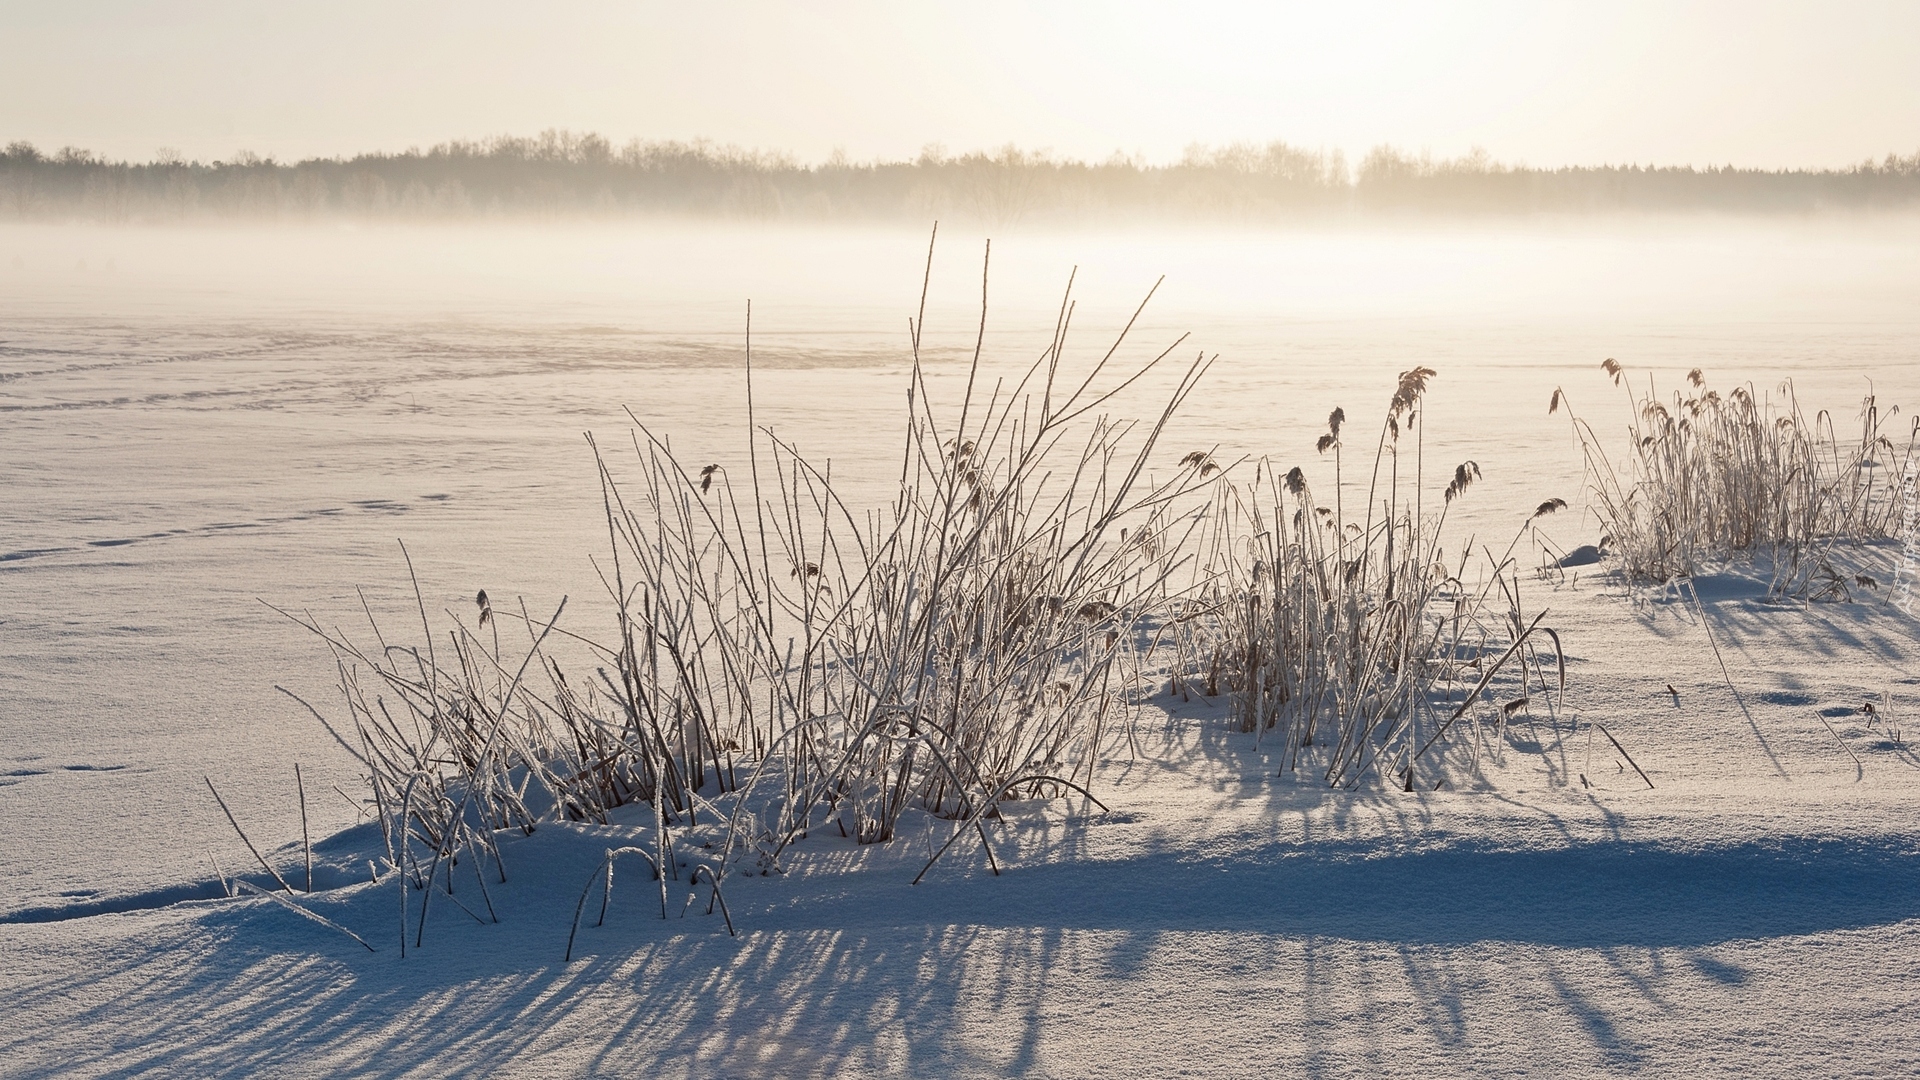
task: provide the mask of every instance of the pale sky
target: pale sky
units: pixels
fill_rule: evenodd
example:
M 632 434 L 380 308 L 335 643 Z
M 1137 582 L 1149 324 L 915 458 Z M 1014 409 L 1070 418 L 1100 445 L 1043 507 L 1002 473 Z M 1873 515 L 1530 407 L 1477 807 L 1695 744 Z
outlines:
M 245 149 L 285 159 L 567 128 L 625 139 L 706 139 L 820 160 L 838 147 L 856 159 L 912 157 L 931 142 L 956 152 L 1011 144 L 1092 159 L 1118 152 L 1167 161 L 1188 144 L 1278 140 L 1359 155 L 1380 142 L 1448 157 L 1482 145 L 1501 160 L 1539 165 L 1614 163 L 1830 167 L 1920 149 L 1920 2 L 1830 3 L 1185 3 L 633 2 L 289 3 L 0 0 L 0 142 L 26 138 L 46 149 L 75 144 L 114 157 L 147 159 L 163 146 L 209 161 Z

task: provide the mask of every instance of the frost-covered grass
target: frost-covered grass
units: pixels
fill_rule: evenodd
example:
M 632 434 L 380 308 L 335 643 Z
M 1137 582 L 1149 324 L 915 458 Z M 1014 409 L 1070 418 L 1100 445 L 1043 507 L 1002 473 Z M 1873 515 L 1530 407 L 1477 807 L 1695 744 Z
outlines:
M 390 868 L 419 892 L 417 944 L 435 892 L 452 895 L 456 865 L 505 881 L 495 834 L 550 818 L 598 822 L 626 803 L 650 804 L 662 837 L 648 860 L 657 876 L 678 876 L 667 829 L 719 819 L 726 827 L 703 869 L 715 890 L 740 856 L 767 868 L 809 831 L 828 827 L 863 844 L 892 841 L 908 808 L 954 823 L 951 836 L 928 855 L 929 868 L 958 837 L 974 835 L 994 859 L 982 822 L 1008 800 L 1090 794 L 1096 752 L 1126 713 L 1121 663 L 1168 604 L 1167 581 L 1186 554 L 1146 543 L 1214 481 L 1185 471 L 1159 483 L 1147 471 L 1165 425 L 1206 369 L 1204 356 L 1186 365 L 1159 414 L 1142 424 L 1114 420 L 1099 410 L 1167 358 L 1178 343 L 1126 374 L 1109 374 L 1126 331 L 1094 362 L 1069 375 L 1070 289 L 1051 345 L 1012 386 L 969 383 L 962 401 L 944 411 L 927 400 L 916 322 L 896 500 L 887 512 L 862 515 L 836 493 L 830 464 L 812 462 L 772 431 L 755 431 L 747 477 L 677 459 L 666 439 L 641 427 L 627 462 L 595 444 L 611 551 L 599 567 L 616 615 L 610 636 L 565 635 L 591 652 L 593 670 L 566 672 L 550 649 L 565 602 L 548 617 L 498 610 L 482 592 L 475 626 L 457 618 L 442 638 L 420 600 L 421 639 L 401 645 L 370 617 L 372 647 L 299 615 L 333 650 L 349 722 L 329 727 L 366 770 Z
M 1708 562 L 1762 550 L 1776 556 L 1775 592 L 1819 600 L 1848 596 L 1853 588 L 1878 584 L 1847 579 L 1827 555 L 1833 543 L 1885 539 L 1897 530 L 1910 495 L 1901 484 L 1920 450 L 1920 417 L 1902 423 L 1898 406 L 1883 409 L 1872 393 L 1863 398 L 1853 427 L 1844 434 L 1829 411 L 1806 415 L 1790 380 L 1781 383 L 1778 398 L 1739 385 L 1724 395 L 1708 387 L 1699 367 L 1689 372 L 1687 389 L 1662 397 L 1650 377 L 1643 394 L 1616 360 L 1607 359 L 1603 369 L 1626 394 L 1630 410 L 1624 471 L 1606 453 L 1610 442 L 1567 408 L 1585 453 L 1594 507 L 1606 532 L 1606 547 L 1633 581 L 1663 582 L 1690 575 Z M 1557 412 L 1568 399 L 1557 388 L 1548 410 Z
M 1482 474 L 1473 460 L 1455 465 L 1444 488 L 1430 496 L 1424 489 L 1424 394 L 1434 370 L 1422 367 L 1403 372 L 1381 423 L 1363 507 L 1350 518 L 1340 483 L 1345 410 L 1334 410 L 1317 450 L 1334 455 L 1334 505 L 1318 503 L 1301 467 L 1282 472 L 1262 460 L 1246 484 L 1227 481 L 1220 486 L 1201 541 L 1204 571 L 1196 588 L 1207 614 L 1189 632 L 1205 667 L 1201 682 L 1209 696 L 1229 688 L 1239 729 L 1282 741 L 1287 771 L 1309 759 L 1325 784 L 1352 789 L 1372 776 L 1411 791 L 1422 761 L 1486 695 L 1507 691 L 1494 714 L 1497 729 L 1537 697 L 1550 715 L 1566 682 L 1556 632 L 1523 609 L 1514 553 L 1525 527 L 1498 558 L 1465 542 L 1451 567 L 1442 543 L 1447 510 Z M 1480 724 L 1468 722 L 1469 768 L 1478 760 Z M 1535 634 L 1554 640 L 1549 678 Z M 1428 760 L 1428 787 L 1445 783 L 1447 772 Z M 1535 519 L 1565 506 L 1556 498 L 1541 505 Z
M 621 854 L 659 879 L 704 876 L 723 915 L 722 880 L 739 869 L 775 871 L 791 845 L 822 829 L 865 845 L 899 841 L 904 815 L 943 824 L 915 881 L 962 841 L 999 869 L 987 827 L 1007 803 L 1067 798 L 1102 806 L 1095 766 L 1110 749 L 1142 757 L 1134 719 L 1155 694 L 1228 696 L 1239 731 L 1279 740 L 1288 774 L 1307 766 L 1332 788 L 1437 786 L 1480 769 L 1482 752 L 1537 701 L 1551 717 L 1567 680 L 1555 632 L 1522 605 L 1513 541 L 1498 558 L 1465 545 L 1451 568 L 1441 542 L 1448 510 L 1481 475 L 1474 461 L 1455 465 L 1443 490 L 1424 491 L 1425 367 L 1402 373 L 1383 418 L 1363 506 L 1346 511 L 1339 411 L 1317 447 L 1334 464 L 1333 507 L 1317 504 L 1303 469 L 1219 462 L 1195 450 L 1168 469 L 1159 443 L 1209 366 L 1203 353 L 1170 375 L 1159 411 L 1136 423 L 1104 411 L 1172 356 L 1180 341 L 1126 370 L 1114 371 L 1134 321 L 1090 363 L 1070 359 L 1071 284 L 1048 347 L 1017 376 L 989 386 L 979 377 L 987 308 L 983 276 L 981 333 L 960 401 L 929 401 L 915 319 L 895 499 L 881 511 L 853 507 L 836 490 L 831 463 L 815 462 L 773 430 L 755 429 L 745 469 L 682 460 L 667 436 L 638 423 L 628 451 L 593 441 L 610 549 L 596 564 L 612 604 L 611 633 L 560 627 L 565 601 L 548 615 L 476 596 L 477 620 L 436 624 L 416 583 L 420 637 L 408 641 L 373 619 L 359 636 L 295 615 L 333 651 L 345 722 L 312 708 L 364 770 L 403 924 L 421 944 L 432 905 L 470 881 L 490 918 L 488 883 L 508 880 L 497 837 L 553 819 L 603 824 L 623 805 L 646 806 L 656 828 L 651 848 L 611 843 L 601 866 L 603 904 Z M 705 823 L 720 829 L 694 848 L 673 838 Z M 561 665 L 558 643 L 588 657 Z

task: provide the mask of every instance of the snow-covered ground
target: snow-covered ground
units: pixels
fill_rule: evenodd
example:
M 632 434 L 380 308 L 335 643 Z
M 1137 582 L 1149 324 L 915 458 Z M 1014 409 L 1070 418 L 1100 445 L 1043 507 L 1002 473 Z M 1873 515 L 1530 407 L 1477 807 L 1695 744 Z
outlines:
M 644 811 L 614 829 L 555 824 L 504 846 L 510 881 L 488 891 L 501 923 L 481 923 L 442 900 L 419 947 L 400 959 L 394 885 L 353 884 L 307 901 L 381 950 L 371 952 L 264 899 L 201 901 L 126 914 L 9 927 L 0 973 L 16 1005 L 0 1054 L 14 1074 L 173 1072 L 714 1076 L 957 1075 L 1250 1076 L 1414 1071 L 1424 1075 L 1720 1074 L 1912 1075 L 1920 911 L 1920 757 L 1859 714 L 1858 703 L 1890 691 L 1900 712 L 1920 706 L 1916 620 L 1872 604 L 1782 608 L 1709 590 L 1706 609 L 1753 719 L 1734 703 L 1697 618 L 1675 604 L 1634 605 L 1610 590 L 1582 585 L 1544 595 L 1569 642 L 1573 686 L 1560 722 L 1518 723 L 1481 783 L 1459 791 L 1333 793 L 1291 777 L 1204 701 L 1142 711 L 1143 756 L 1102 769 L 1104 814 L 1084 804 L 1023 807 L 994 832 L 1004 873 L 994 878 L 976 853 L 908 884 L 948 822 L 883 848 L 859 848 L 821 829 L 791 850 L 782 876 L 728 878 L 725 895 L 737 939 L 676 881 L 664 922 L 654 885 L 636 863 L 619 871 L 607 925 L 594 927 L 595 895 L 571 963 L 562 960 L 578 895 L 607 846 L 653 842 Z M 1611 749 L 1561 735 L 1600 717 L 1654 782 L 1650 791 Z M 329 844 L 322 861 L 351 869 L 380 847 L 366 826 Z M 1860 761 L 1859 769 L 1819 720 L 1822 709 Z M 484 911 L 470 881 L 455 894 Z
M 395 887 L 364 881 L 377 840 L 331 785 L 353 792 L 354 766 L 275 684 L 323 701 L 332 674 L 323 651 L 254 597 L 340 621 L 358 616 L 357 586 L 396 619 L 412 600 L 395 539 L 404 539 L 435 605 L 469 604 L 477 587 L 593 618 L 599 498 L 579 431 L 621 432 L 626 404 L 699 457 L 725 460 L 744 440 L 731 310 L 692 238 L 658 240 L 656 262 L 578 237 L 573 279 L 631 284 L 578 299 L 529 279 L 565 261 L 560 241 L 539 240 L 522 278 L 437 234 L 277 239 L 306 260 L 263 254 L 257 237 L 172 236 L 197 262 L 162 266 L 168 234 L 0 231 L 0 269 L 24 252 L 0 311 L 0 832 L 0 975 L 14 1020 L 0 1031 L 0 1074 L 629 1076 L 1790 1074 L 1912 1075 L 1920 1050 L 1908 1027 L 1920 1002 L 1920 754 L 1920 671 L 1920 623 L 1871 589 L 1853 604 L 1776 605 L 1738 568 L 1701 580 L 1701 608 L 1673 596 L 1630 596 L 1600 575 L 1527 585 L 1567 647 L 1569 690 L 1557 716 L 1520 719 L 1482 755 L 1479 776 L 1434 792 L 1336 792 L 1289 774 L 1208 700 L 1142 699 L 1137 757 L 1116 745 L 1095 790 L 1108 812 L 1078 802 L 1015 807 L 992 833 L 1004 874 L 964 847 L 909 886 L 948 823 L 918 821 L 890 846 L 861 848 L 819 829 L 783 856 L 785 874 L 725 881 L 735 938 L 676 882 L 666 921 L 644 868 L 622 866 L 605 926 L 585 925 L 564 962 L 574 905 L 605 848 L 652 837 L 644 811 L 607 829 L 555 824 L 502 845 L 510 879 L 488 889 L 498 925 L 440 903 L 402 961 Z M 1413 362 L 1436 366 L 1427 453 L 1484 468 L 1455 526 L 1505 538 L 1541 498 L 1580 500 L 1578 452 L 1545 401 L 1557 384 L 1591 417 L 1618 399 L 1594 365 L 1610 354 L 1673 385 L 1689 366 L 1763 386 L 1791 373 L 1806 397 L 1848 415 L 1869 376 L 1885 401 L 1920 404 L 1915 247 L 1895 228 L 1882 235 L 1524 236 L 1197 241 L 1205 259 L 1166 241 L 1055 238 L 994 256 L 1016 280 L 1100 257 L 1124 266 L 1158 255 L 1232 284 L 1225 308 L 1173 289 L 1140 341 L 1153 352 L 1186 328 L 1223 360 L 1177 437 L 1317 468 L 1310 441 L 1334 404 L 1368 417 Z M 714 239 L 755 279 L 759 418 L 883 486 L 897 423 L 904 300 L 869 286 L 917 259 L 906 237 L 844 238 L 845 300 L 806 267 L 807 238 Z M 298 862 L 291 761 L 304 764 L 326 891 L 299 900 L 372 943 L 375 953 L 264 898 L 216 899 L 212 854 L 230 875 L 251 861 L 201 784 L 209 775 L 283 870 Z M 1015 302 L 990 345 L 1017 362 L 1051 331 L 1052 312 Z M 1118 285 L 1094 289 L 1083 347 L 1096 355 L 1125 313 Z M 1571 513 L 1552 521 L 1562 543 L 1591 542 L 1592 524 Z M 1898 551 L 1857 553 L 1882 583 Z M 1653 787 L 1591 732 L 1609 729 Z M 410 274 L 441 290 L 380 291 Z M 946 337 L 972 341 L 958 302 Z

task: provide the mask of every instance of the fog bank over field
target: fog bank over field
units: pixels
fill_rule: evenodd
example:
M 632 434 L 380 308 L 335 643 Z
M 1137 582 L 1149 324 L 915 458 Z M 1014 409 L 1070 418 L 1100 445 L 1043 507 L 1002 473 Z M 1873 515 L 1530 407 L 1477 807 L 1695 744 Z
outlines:
M 1246 341 L 1268 347 L 1288 327 L 1356 318 L 1406 326 L 1437 320 L 1496 335 L 1502 327 L 1549 324 L 1620 333 L 1660 325 L 1908 325 L 1920 318 L 1920 215 L 1749 218 L 1617 215 L 1572 218 L 1313 222 L 1257 228 L 1210 223 L 1107 229 L 941 222 L 929 311 L 958 327 L 977 324 L 982 246 L 992 238 L 989 335 L 1015 326 L 1051 328 L 1061 291 L 1076 266 L 1083 325 L 1122 320 L 1162 275 L 1166 278 L 1143 316 L 1149 324 L 1195 331 L 1216 348 L 1233 344 L 1215 329 L 1249 325 Z M 372 322 L 452 319 L 512 327 L 590 325 L 737 345 L 746 298 L 755 301 L 757 335 L 771 351 L 778 333 L 806 334 L 807 348 L 842 355 L 866 339 L 896 360 L 921 289 L 930 223 L 707 222 L 640 218 L 610 222 L 293 222 L 123 227 L 0 221 L 0 309 L 19 317 L 109 316 L 283 321 L 289 317 Z
M 1920 154 L 1869 159 L 1848 168 L 1770 170 L 1629 163 L 1551 167 L 1503 163 L 1482 149 L 1449 159 L 1379 145 L 1352 163 L 1343 153 L 1274 142 L 1191 147 L 1175 162 L 1118 155 L 1092 162 L 1016 147 L 954 154 L 932 145 L 912 160 L 851 161 L 841 152 L 811 164 L 781 153 L 696 142 L 612 142 L 600 135 L 548 130 L 537 137 L 446 142 L 429 149 L 281 162 L 242 150 L 225 160 L 189 161 L 168 150 L 145 162 L 110 161 L 76 146 L 50 151 L 16 140 L 0 153 L 0 219 L 95 222 L 537 219 L 680 215 L 704 218 L 825 222 L 920 222 L 937 217 L 1000 226 L 1021 223 L 1113 225 L 1142 221 L 1247 223 L 1464 216 L 1585 215 L 1617 213 L 1787 215 L 1903 210 L 1920 207 Z

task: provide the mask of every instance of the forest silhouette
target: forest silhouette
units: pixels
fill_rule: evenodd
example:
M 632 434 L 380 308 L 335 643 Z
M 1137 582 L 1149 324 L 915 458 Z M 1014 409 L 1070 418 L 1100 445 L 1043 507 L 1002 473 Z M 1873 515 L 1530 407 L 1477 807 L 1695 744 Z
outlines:
M 703 142 L 611 142 L 602 136 L 550 130 L 537 136 L 446 142 L 430 149 L 284 162 L 242 151 L 223 161 L 189 161 L 165 150 L 146 162 L 111 161 L 73 146 L 49 153 L 16 141 L 0 152 L 0 219 L 150 222 L 229 218 L 257 220 L 352 219 L 594 218 L 657 215 L 813 221 L 972 219 L 995 223 L 1059 221 L 1109 225 L 1133 220 L 1262 221 L 1360 216 L 1589 214 L 1617 212 L 1779 214 L 1909 209 L 1920 203 L 1920 152 L 1826 170 L 1634 165 L 1539 167 L 1503 164 L 1482 150 L 1444 160 L 1379 146 L 1351 166 L 1342 153 L 1305 149 L 1282 142 L 1189 148 L 1178 162 L 1156 164 L 1119 155 L 1095 163 L 1012 147 L 953 155 L 934 145 L 912 160 L 854 162 L 837 153 L 824 162 L 804 164 L 787 155 Z

